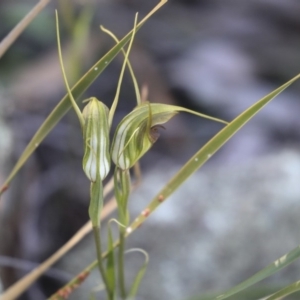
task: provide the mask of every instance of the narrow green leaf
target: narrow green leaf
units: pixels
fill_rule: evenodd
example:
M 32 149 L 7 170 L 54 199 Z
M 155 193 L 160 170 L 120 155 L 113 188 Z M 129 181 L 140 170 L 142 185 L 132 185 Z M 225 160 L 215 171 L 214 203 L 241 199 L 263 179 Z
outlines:
M 146 251 L 145 251 L 141 249 L 132 249 L 126 252 L 126 253 L 134 251 L 138 251 L 145 255 L 145 259 L 144 263 L 141 267 L 136 276 L 131 287 L 128 295 L 128 299 L 134 299 L 138 291 L 138 289 L 144 276 L 145 272 L 146 272 L 149 261 L 149 257 Z
M 40 127 L 25 149 L 11 172 L 0 189 L 0 196 L 8 187 L 13 178 L 15 177 L 18 172 L 35 150 L 44 139 L 71 107 L 71 104 L 68 93 L 58 104 Z M 96 79 L 104 70 L 121 50 L 131 38 L 133 31 L 130 31 L 124 38 L 109 51 L 75 84 L 71 90 L 73 97 L 78 101 L 79 98 Z M 136 27 L 137 32 L 141 27 L 149 18 L 152 15 L 162 6 L 168 1 L 166 0 L 161 0 L 149 13 Z
M 195 172 L 233 136 L 237 132 L 248 122 L 266 105 L 295 81 L 300 78 L 300 74 L 289 81 L 266 96 L 264 97 L 242 113 L 220 131 L 207 143 L 192 157 L 189 160 L 179 171 L 166 185 L 157 195 L 151 202 L 148 207 L 151 212 L 158 207 L 161 202 L 162 201 L 158 201 L 162 196 L 164 200 L 173 193 L 186 180 Z M 136 221 L 134 226 L 138 225 Z
M 287 266 L 300 257 L 300 246 L 299 246 L 294 249 L 277 260 L 265 268 L 258 272 L 254 275 L 243 282 L 225 292 L 218 296 L 212 299 L 219 300 L 225 299 L 253 285 L 277 272 Z
M 264 298 L 264 300 L 275 300 L 279 299 L 280 300 L 287 296 L 296 292 L 300 290 L 300 281 L 298 281 L 284 288 L 272 295 L 268 297 Z
M 261 285 L 257 286 L 253 286 L 230 297 L 230 300 L 259 300 L 266 300 L 266 295 L 273 295 L 280 288 L 282 288 L 282 286 L 266 285 Z M 214 297 L 218 295 L 217 293 L 208 293 L 204 294 L 202 293 L 201 295 L 185 298 L 180 300 L 210 300 Z M 295 297 L 291 298 L 295 300 L 300 298 L 294 298 Z
M 108 285 L 112 293 L 113 297 L 115 297 L 116 283 L 115 268 L 115 264 L 114 249 L 112 232 L 110 226 L 108 226 L 108 236 L 107 263 L 106 270 Z

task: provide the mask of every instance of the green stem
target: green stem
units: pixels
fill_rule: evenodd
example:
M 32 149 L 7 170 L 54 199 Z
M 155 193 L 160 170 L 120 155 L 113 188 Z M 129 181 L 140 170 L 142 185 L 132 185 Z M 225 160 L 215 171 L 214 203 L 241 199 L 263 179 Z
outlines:
M 104 283 L 108 298 L 108 300 L 113 300 L 113 291 L 111 291 L 107 278 L 106 270 L 103 265 L 102 251 L 100 233 L 100 217 L 103 205 L 103 185 L 101 180 L 98 175 L 96 182 L 91 182 L 90 193 L 91 198 L 90 202 L 89 211 L 89 215 L 93 226 L 93 230 L 96 247 L 97 257 L 97 263 L 102 279 Z
M 119 238 L 120 242 L 119 246 L 118 257 L 118 279 L 119 285 L 120 295 L 122 299 L 126 299 L 125 273 L 124 270 L 124 256 L 126 233 L 126 228 L 129 222 L 129 214 L 127 209 L 127 205 L 131 187 L 129 170 L 122 170 L 116 167 L 114 175 L 114 182 L 115 194 L 117 202 L 118 207 L 119 221 L 123 226 L 118 227 L 120 231 Z
M 107 295 L 109 300 L 113 300 L 113 294 L 111 290 L 110 289 L 103 264 L 102 251 L 100 233 L 100 228 L 98 225 L 97 227 L 93 227 L 93 231 L 95 240 L 97 256 L 98 263 L 98 267 L 103 281 L 106 289 Z
M 123 170 L 117 167 L 116 168 L 114 174 L 114 187 L 115 195 L 117 203 L 120 223 L 124 225 L 125 226 L 127 226 L 129 221 L 128 208 L 127 210 L 128 199 L 130 194 L 131 188 L 131 183 L 129 170 Z
M 118 258 L 118 275 L 120 291 L 120 295 L 122 299 L 126 299 L 126 294 L 125 279 L 124 264 L 124 260 L 125 240 L 125 230 L 122 228 L 120 228 L 119 241 L 120 241 L 119 245 Z

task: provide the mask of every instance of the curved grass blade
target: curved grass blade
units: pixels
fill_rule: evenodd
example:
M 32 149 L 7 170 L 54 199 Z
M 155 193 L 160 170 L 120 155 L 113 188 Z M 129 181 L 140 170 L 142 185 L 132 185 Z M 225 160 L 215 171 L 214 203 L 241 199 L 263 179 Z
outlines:
M 149 261 L 149 256 L 147 252 L 141 249 L 131 249 L 128 251 L 126 251 L 126 254 L 130 252 L 137 251 L 141 252 L 145 257 L 145 260 L 143 264 L 137 274 L 130 289 L 128 296 L 128 300 L 134 300 L 136 295 L 142 279 L 143 279 L 145 272 L 146 272 Z
M 194 155 L 178 172 L 165 186 L 152 200 L 148 206 L 143 211 L 131 224 L 126 231 L 126 236 L 128 236 L 134 232 L 158 206 L 165 201 L 165 199 L 169 196 L 190 176 L 198 169 L 219 149 L 237 132 L 248 122 L 266 105 L 295 81 L 300 78 L 300 73 L 298 75 L 263 98 L 250 107 L 237 117 L 225 127 L 216 135 Z M 286 260 L 280 264 L 280 269 L 286 266 L 300 256 L 300 246 L 299 246 L 288 254 L 289 261 Z M 224 299 L 238 292 L 255 283 L 250 282 L 247 286 L 240 288 L 236 287 L 219 296 L 216 300 Z M 84 269 L 84 272 L 89 272 L 97 266 L 97 261 L 94 261 Z M 63 289 L 73 285 L 77 282 L 79 274 L 74 279 L 67 284 Z M 114 245 L 116 248 L 119 244 L 118 240 Z M 107 255 L 107 252 L 102 254 L 104 259 Z
M 265 268 L 258 272 L 254 275 L 243 282 L 234 287 L 222 294 L 216 297 L 210 299 L 220 300 L 225 299 L 251 286 L 268 277 L 282 269 L 287 266 L 300 257 L 300 246 L 299 246 L 294 249 L 277 260 Z
M 71 107 L 71 102 L 67 93 L 53 110 L 40 127 L 25 149 L 9 175 L 0 189 L 0 196 L 8 187 L 10 183 L 27 160 L 44 139 Z M 87 72 L 73 87 L 71 90 L 73 97 L 77 100 L 104 70 L 131 38 L 133 31 L 130 31 L 125 37 L 109 51 L 92 67 Z M 140 29 L 143 24 L 162 6 L 168 1 L 166 0 L 161 0 L 136 27 L 136 31 Z
M 299 291 L 300 289 L 300 281 L 298 281 L 284 288 L 272 295 L 268 297 L 264 298 L 264 300 L 280 300 L 289 295 Z
M 276 292 L 277 291 L 283 287 L 281 286 L 265 285 L 261 285 L 259 286 L 254 286 L 230 297 L 230 300 L 259 300 L 265 300 Z M 216 296 L 217 296 L 217 293 L 209 293 L 207 294 L 203 294 L 196 296 L 195 296 L 183 299 L 185 300 L 210 300 Z M 299 292 L 292 296 L 294 297 L 289 298 L 289 300 L 294 300 L 299 299 Z M 268 295 L 270 296 L 265 296 Z

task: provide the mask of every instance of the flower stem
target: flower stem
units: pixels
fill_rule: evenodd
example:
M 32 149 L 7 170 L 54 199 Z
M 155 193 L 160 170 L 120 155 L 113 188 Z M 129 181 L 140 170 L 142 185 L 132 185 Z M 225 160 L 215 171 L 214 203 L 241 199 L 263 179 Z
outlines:
M 107 294 L 107 296 L 109 300 L 113 300 L 113 291 L 110 290 L 110 289 L 103 264 L 102 251 L 100 233 L 100 227 L 98 226 L 94 226 L 93 229 L 94 236 L 95 240 L 97 256 L 98 264 L 98 268 L 100 272 L 102 279 L 104 283 Z
M 124 263 L 124 259 L 125 239 L 125 232 L 124 228 L 120 228 L 119 241 L 118 261 L 118 277 L 119 281 L 120 295 L 122 299 L 126 299 L 126 293 L 125 280 Z

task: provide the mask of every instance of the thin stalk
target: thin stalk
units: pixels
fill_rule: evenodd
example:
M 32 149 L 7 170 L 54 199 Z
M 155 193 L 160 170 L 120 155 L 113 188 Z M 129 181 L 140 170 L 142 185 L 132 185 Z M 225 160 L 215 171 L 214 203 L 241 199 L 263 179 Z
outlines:
M 135 76 L 134 73 L 132 66 L 128 58 L 127 62 L 128 68 L 132 78 L 137 100 L 137 105 L 140 105 L 141 103 L 141 98 L 138 84 Z M 120 42 L 116 36 L 110 31 L 103 26 L 101 24 L 100 29 L 104 32 L 108 34 L 108 35 L 112 37 L 117 44 Z M 121 50 L 126 60 L 126 53 L 124 49 L 122 47 L 122 50 Z
M 109 300 L 113 300 L 113 294 L 111 290 L 110 289 L 107 278 L 105 270 L 103 265 L 102 250 L 100 234 L 100 226 L 94 226 L 93 229 L 94 236 L 95 240 L 97 256 L 98 264 L 98 268 L 102 277 L 105 287 L 107 294 L 107 296 Z
M 89 209 L 89 215 L 92 223 L 97 256 L 97 263 L 107 294 L 109 300 L 113 300 L 113 293 L 110 288 L 105 269 L 103 265 L 102 252 L 100 233 L 100 217 L 103 206 L 103 187 L 101 179 L 98 174 L 96 182 L 91 182 L 90 193 L 91 197 Z
M 129 222 L 129 215 L 127 207 L 129 195 L 130 195 L 131 185 L 130 178 L 130 174 L 128 169 L 124 170 L 120 169 L 121 168 L 116 167 L 114 175 L 114 183 L 116 200 L 117 200 L 119 220 L 120 223 L 126 227 L 120 226 L 119 240 L 120 240 L 118 255 L 118 278 L 120 295 L 122 299 L 126 299 L 126 287 L 125 282 L 124 261 L 124 256 L 126 233 L 126 228 Z
M 126 299 L 126 291 L 125 280 L 124 261 L 125 241 L 126 238 L 125 233 L 126 233 L 125 229 L 120 227 L 119 242 L 118 261 L 118 277 L 119 281 L 120 295 L 122 299 Z
M 21 34 L 34 19 L 44 8 L 49 2 L 51 0 L 40 0 L 30 11 L 22 20 L 18 23 L 0 43 L 0 58 L 2 57 L 9 48 Z
M 85 122 L 85 121 L 79 108 L 73 96 L 67 80 L 67 79 L 63 63 L 60 40 L 59 23 L 58 13 L 56 9 L 55 14 L 56 12 L 56 32 L 57 36 L 58 52 L 60 64 L 64 81 L 70 100 L 79 120 L 82 129 L 83 129 Z
M 134 25 L 131 38 L 129 44 L 124 60 L 121 71 L 118 83 L 114 100 L 110 109 L 109 116 L 109 126 L 111 127 L 113 119 L 118 102 L 120 93 L 121 85 L 122 83 L 125 70 L 129 55 L 133 42 L 136 31 L 137 21 L 138 14 L 136 12 L 135 18 Z

